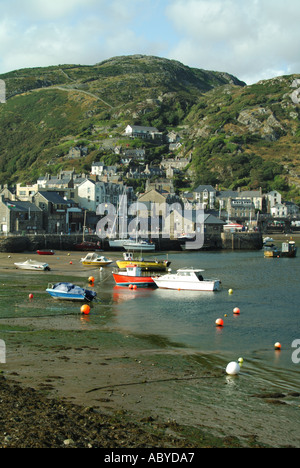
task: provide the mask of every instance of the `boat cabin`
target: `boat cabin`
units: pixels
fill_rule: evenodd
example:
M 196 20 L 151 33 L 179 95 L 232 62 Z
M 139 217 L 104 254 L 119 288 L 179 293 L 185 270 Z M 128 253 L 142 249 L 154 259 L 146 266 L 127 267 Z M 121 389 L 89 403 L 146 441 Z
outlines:
M 142 276 L 142 271 L 141 267 L 138 266 L 133 264 L 134 265 L 129 265 L 126 267 L 127 275 L 128 276 L 136 277 L 138 276 Z
M 186 277 L 191 277 L 196 276 L 199 281 L 203 281 L 202 271 L 203 272 L 205 271 L 201 269 L 180 269 L 178 270 L 177 271 L 177 276 Z

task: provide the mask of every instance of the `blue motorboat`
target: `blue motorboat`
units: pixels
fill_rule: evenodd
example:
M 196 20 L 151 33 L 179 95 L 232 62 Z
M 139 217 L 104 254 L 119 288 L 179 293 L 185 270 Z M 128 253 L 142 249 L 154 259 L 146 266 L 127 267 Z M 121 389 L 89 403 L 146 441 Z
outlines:
M 53 298 L 62 300 L 79 301 L 87 301 L 91 302 L 96 298 L 97 294 L 96 292 L 82 288 L 82 287 L 75 285 L 71 283 L 62 282 L 55 284 L 49 284 L 46 290 Z

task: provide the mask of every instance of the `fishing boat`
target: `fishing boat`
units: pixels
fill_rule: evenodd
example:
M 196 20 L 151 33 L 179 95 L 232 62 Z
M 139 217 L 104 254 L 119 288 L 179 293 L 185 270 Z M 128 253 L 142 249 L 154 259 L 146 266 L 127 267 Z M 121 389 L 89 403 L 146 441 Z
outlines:
M 126 250 L 135 251 L 144 251 L 142 252 L 154 251 L 156 247 L 154 243 L 151 243 L 145 240 L 138 240 L 128 239 L 123 245 L 123 246 Z
M 46 290 L 48 294 L 55 299 L 63 300 L 76 301 L 87 301 L 91 302 L 96 298 L 97 294 L 96 292 L 82 288 L 82 287 L 66 282 L 60 282 L 62 283 L 51 284 L 51 282 Z
M 126 268 L 133 263 L 142 268 L 143 271 L 166 271 L 171 263 L 169 260 L 160 260 L 147 258 L 147 259 L 140 258 L 138 259 L 134 258 L 133 252 L 125 252 L 123 255 L 123 260 L 116 261 L 118 268 L 122 269 Z
M 95 253 L 88 253 L 85 258 L 83 258 L 79 261 L 85 266 L 91 266 L 95 267 L 100 266 L 106 266 L 110 265 L 113 261 L 114 260 L 108 259 L 106 257 L 99 255 Z
M 168 289 L 186 290 L 199 291 L 216 291 L 220 289 L 221 281 L 218 279 L 203 279 L 202 273 L 205 271 L 201 269 L 187 268 L 179 269 L 176 273 L 172 273 L 160 276 L 153 277 L 154 281 L 159 288 Z
M 40 255 L 44 255 L 51 256 L 55 254 L 56 253 L 52 250 L 37 250 L 37 254 Z
M 154 281 L 151 276 L 143 273 L 141 268 L 135 264 L 130 264 L 132 265 L 128 265 L 125 271 L 120 270 L 113 272 L 113 276 L 117 286 L 129 286 L 129 285 L 146 287 L 151 286 L 156 286 Z
M 37 262 L 33 260 L 29 259 L 24 262 L 16 263 L 13 264 L 19 269 L 25 270 L 44 271 L 50 271 L 50 268 L 48 264 L 47 263 L 43 263 Z
M 275 244 L 274 246 L 273 242 L 267 243 L 266 243 L 264 247 L 264 257 L 269 258 L 295 258 L 297 254 L 297 247 L 294 241 L 290 240 L 289 242 L 283 242 L 280 250 Z

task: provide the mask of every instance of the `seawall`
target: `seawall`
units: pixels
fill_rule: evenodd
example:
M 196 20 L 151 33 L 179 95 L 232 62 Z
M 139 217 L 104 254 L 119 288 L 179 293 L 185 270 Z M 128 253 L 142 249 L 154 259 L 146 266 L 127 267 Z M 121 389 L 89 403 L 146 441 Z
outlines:
M 57 235 L 45 234 L 43 235 L 11 236 L 0 238 L 0 252 L 8 252 L 15 253 L 29 251 L 35 251 L 39 249 L 47 249 L 67 251 L 73 251 L 77 249 L 74 245 L 82 243 L 82 235 Z M 263 244 L 261 233 L 223 233 L 220 235 L 212 235 L 206 238 L 202 250 L 260 250 Z M 152 240 L 156 245 L 156 251 L 182 251 L 180 243 L 176 240 L 162 238 Z M 107 240 L 101 241 L 96 235 L 88 235 L 84 237 L 87 242 L 100 242 L 102 250 L 107 251 L 111 251 Z

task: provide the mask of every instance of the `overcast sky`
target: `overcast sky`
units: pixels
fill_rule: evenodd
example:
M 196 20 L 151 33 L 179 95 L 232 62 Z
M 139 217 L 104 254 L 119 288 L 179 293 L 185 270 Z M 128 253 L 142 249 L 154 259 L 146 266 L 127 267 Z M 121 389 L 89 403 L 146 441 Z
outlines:
M 0 74 L 20 68 L 65 64 L 76 64 L 91 65 L 114 56 L 122 55 L 141 54 L 153 55 L 178 60 L 188 66 L 231 73 L 248 84 L 285 74 L 300 73 L 300 0 L 294 0 L 29 0 L 0 0 Z

